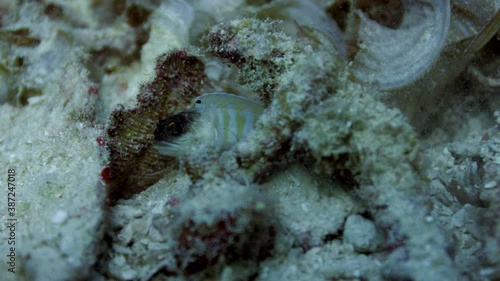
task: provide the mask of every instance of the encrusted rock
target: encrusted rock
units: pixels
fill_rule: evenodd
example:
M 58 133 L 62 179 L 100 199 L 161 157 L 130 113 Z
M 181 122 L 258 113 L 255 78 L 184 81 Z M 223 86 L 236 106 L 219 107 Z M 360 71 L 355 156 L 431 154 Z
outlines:
M 352 244 L 354 248 L 357 252 L 369 252 L 375 250 L 379 245 L 381 240 L 379 239 L 381 238 L 373 222 L 358 215 L 353 215 L 348 217 L 345 223 L 344 230 L 344 238 L 346 242 Z
M 152 147 L 156 125 L 158 121 L 179 111 L 188 104 L 195 97 L 203 93 L 203 89 L 206 85 L 203 62 L 188 51 L 178 50 L 163 55 L 158 58 L 155 71 L 156 77 L 150 82 L 141 86 L 137 107 L 130 109 L 117 108 L 111 115 L 107 131 L 108 135 L 107 148 L 110 154 L 110 160 L 108 177 L 109 193 L 108 197 L 112 201 L 122 198 L 126 198 L 145 189 L 159 180 L 164 174 L 166 170 L 173 167 L 176 162 L 174 158 L 162 156 Z

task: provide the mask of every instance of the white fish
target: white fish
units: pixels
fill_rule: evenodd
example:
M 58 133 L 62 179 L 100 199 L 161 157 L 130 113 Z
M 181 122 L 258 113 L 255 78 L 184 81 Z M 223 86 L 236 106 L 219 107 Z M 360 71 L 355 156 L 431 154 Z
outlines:
M 236 95 L 219 92 L 201 95 L 193 100 L 193 109 L 185 111 L 160 121 L 154 133 L 155 137 L 154 146 L 161 154 L 171 156 L 180 156 L 200 145 L 206 144 L 222 150 L 227 150 L 239 141 L 247 136 L 253 128 L 256 121 L 264 109 L 263 104 Z

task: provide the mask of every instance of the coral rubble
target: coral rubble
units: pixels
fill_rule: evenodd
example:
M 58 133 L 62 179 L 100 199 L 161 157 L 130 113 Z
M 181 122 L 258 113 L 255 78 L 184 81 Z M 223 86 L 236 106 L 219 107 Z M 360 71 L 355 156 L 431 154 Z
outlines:
M 202 89 L 206 86 L 203 62 L 186 51 L 180 50 L 165 54 L 158 58 L 155 71 L 155 78 L 149 83 L 142 85 L 138 98 L 138 105 L 131 109 L 126 109 L 119 108 L 111 114 L 110 123 L 107 129 L 108 141 L 108 148 L 110 155 L 109 186 L 109 197 L 111 201 L 128 197 L 145 189 L 158 181 L 164 174 L 165 170 L 174 166 L 175 162 L 172 158 L 161 156 L 152 146 L 156 124 L 162 119 L 173 114 L 187 104 L 193 98 L 203 93 Z

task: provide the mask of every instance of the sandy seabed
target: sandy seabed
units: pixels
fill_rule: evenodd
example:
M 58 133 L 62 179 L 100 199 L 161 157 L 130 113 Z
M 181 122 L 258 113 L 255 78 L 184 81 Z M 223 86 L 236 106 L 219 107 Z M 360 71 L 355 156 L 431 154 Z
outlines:
M 396 70 L 416 74 L 411 78 L 384 70 L 366 70 L 373 66 L 362 60 L 381 48 L 359 27 L 352 26 L 356 12 L 343 18 L 334 12 L 339 1 L 72 1 L 0 1 L 0 165 L 3 169 L 0 200 L 0 280 L 453 280 L 500 280 L 500 103 L 499 76 L 500 60 L 490 45 L 498 44 L 498 35 L 469 57 L 456 56 L 458 15 L 451 10 L 451 25 L 424 72 L 411 67 Z M 151 149 L 151 130 L 138 134 L 161 115 L 189 106 L 181 97 L 195 96 L 208 91 L 227 91 L 266 103 L 267 107 L 250 138 L 220 155 L 203 146 L 181 160 L 142 158 L 144 147 Z M 108 197 L 110 188 L 132 191 L 133 195 L 115 202 Z M 413 1 L 427 4 L 445 15 L 436 1 Z M 497 13 L 500 3 L 492 1 L 490 15 Z M 107 173 L 110 166 L 117 169 L 110 182 Z M 398 1 L 404 4 L 411 25 L 411 5 Z M 203 66 L 199 72 L 189 69 L 190 63 Z M 368 17 L 359 16 L 362 23 L 369 23 Z M 396 88 L 387 77 L 395 77 Z M 355 41 L 357 27 L 361 40 Z M 168 108 L 158 106 L 164 100 Z

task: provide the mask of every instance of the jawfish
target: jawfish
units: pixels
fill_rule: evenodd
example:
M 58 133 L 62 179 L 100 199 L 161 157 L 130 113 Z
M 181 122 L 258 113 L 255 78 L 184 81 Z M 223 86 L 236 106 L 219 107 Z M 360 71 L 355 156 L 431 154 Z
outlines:
M 256 121 L 264 110 L 264 105 L 258 102 L 239 96 L 231 94 L 219 92 L 215 92 L 202 95 L 194 99 L 192 108 L 162 120 L 158 122 L 154 135 L 154 141 L 153 146 L 163 155 L 178 157 L 200 145 L 206 144 L 222 151 L 230 148 L 239 141 L 247 137 L 252 130 Z

